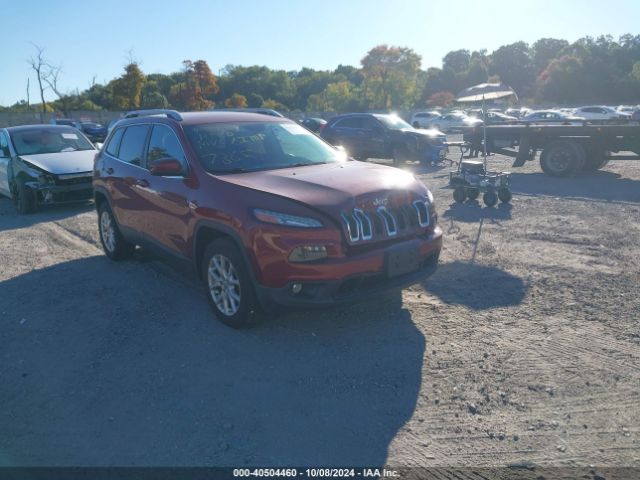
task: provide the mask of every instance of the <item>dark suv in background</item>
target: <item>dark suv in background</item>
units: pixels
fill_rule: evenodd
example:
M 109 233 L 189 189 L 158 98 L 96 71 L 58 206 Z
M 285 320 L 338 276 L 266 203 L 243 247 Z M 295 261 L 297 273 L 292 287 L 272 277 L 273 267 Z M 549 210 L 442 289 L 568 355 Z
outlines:
M 228 112 L 179 113 L 174 111 L 143 111 L 117 123 L 96 159 L 93 182 L 101 242 L 107 256 L 115 260 L 129 257 L 137 244 L 156 247 L 194 264 L 207 289 L 207 297 L 218 319 L 236 328 L 249 322 L 258 306 L 269 311 L 277 306 L 320 306 L 363 299 L 389 288 L 401 287 L 424 278 L 435 270 L 443 241 L 430 191 L 410 173 L 386 166 L 354 161 L 293 121 L 259 114 Z
M 352 157 L 361 160 L 372 158 L 393 159 L 396 166 L 406 160 L 417 160 L 429 162 L 438 160 L 446 150 L 446 135 L 436 130 L 419 130 L 414 128 L 398 116 L 385 114 L 346 114 L 334 117 L 320 128 L 320 136 L 331 144 L 343 146 Z

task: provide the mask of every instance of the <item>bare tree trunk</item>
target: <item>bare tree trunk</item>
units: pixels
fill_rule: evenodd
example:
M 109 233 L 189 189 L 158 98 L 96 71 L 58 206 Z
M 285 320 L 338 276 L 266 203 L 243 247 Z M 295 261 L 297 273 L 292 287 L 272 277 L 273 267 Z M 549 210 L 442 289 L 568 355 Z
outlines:
M 28 77 L 27 80 L 26 93 L 27 107 L 27 111 L 30 112 L 30 80 Z
M 43 71 L 43 67 L 47 64 L 44 58 L 44 48 L 34 44 L 33 45 L 36 49 L 37 53 L 35 58 L 31 57 L 28 62 L 37 75 L 41 101 L 41 106 L 40 121 L 44 124 L 44 118 L 46 111 L 46 103 L 44 97 L 44 93 L 45 87 L 43 87 L 43 78 L 45 75 Z

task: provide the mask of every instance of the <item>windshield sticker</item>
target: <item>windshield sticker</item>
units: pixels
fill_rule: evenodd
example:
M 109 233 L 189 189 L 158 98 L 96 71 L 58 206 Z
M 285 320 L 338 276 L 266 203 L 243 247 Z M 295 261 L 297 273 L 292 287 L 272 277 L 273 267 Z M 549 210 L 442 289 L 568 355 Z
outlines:
M 77 134 L 73 133 L 62 133 L 62 136 L 64 139 L 77 140 L 78 138 Z

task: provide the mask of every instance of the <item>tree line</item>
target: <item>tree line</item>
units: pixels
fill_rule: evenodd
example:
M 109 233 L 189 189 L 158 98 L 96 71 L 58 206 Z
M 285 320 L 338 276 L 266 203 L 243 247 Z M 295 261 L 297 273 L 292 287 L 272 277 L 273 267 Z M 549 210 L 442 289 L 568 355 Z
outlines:
M 640 103 L 640 36 L 627 34 L 616 40 L 611 36 L 585 37 L 573 43 L 561 39 L 543 38 L 530 45 L 522 41 L 502 46 L 491 53 L 484 50 L 471 51 L 464 49 L 449 52 L 443 57 L 442 66 L 421 70 L 421 57 L 412 48 L 383 45 L 374 46 L 363 58 L 359 67 L 340 65 L 334 70 L 317 70 L 305 67 L 297 71 L 273 70 L 266 66 L 227 65 L 215 75 L 205 60 L 185 60 L 180 70 L 170 74 L 144 73 L 138 61 L 130 58 L 120 76 L 104 84 L 94 82 L 86 90 L 62 91 L 59 86 L 62 69 L 47 61 L 44 48 L 35 46 L 36 55 L 27 62 L 37 77 L 39 103 L 31 104 L 27 83 L 27 99 L 0 110 L 58 112 L 66 115 L 73 110 L 128 110 L 140 108 L 174 108 L 180 110 L 203 110 L 219 107 L 263 107 L 286 111 L 356 111 L 421 108 L 453 105 L 456 94 L 463 89 L 479 83 L 501 81 L 513 87 L 522 102 L 527 104 Z M 45 90 L 51 90 L 57 98 L 49 103 L 44 101 Z

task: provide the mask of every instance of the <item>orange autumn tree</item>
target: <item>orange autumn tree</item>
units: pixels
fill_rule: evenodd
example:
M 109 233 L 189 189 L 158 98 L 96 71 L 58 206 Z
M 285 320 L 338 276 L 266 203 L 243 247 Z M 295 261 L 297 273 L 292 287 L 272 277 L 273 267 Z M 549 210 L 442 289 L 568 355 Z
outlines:
M 206 61 L 202 60 L 198 60 L 194 62 L 186 59 L 183 63 L 183 81 L 182 81 L 171 87 L 170 94 L 171 103 L 178 108 L 182 110 L 193 111 L 205 110 L 215 107 L 215 102 L 210 98 L 219 91 L 217 81 Z

